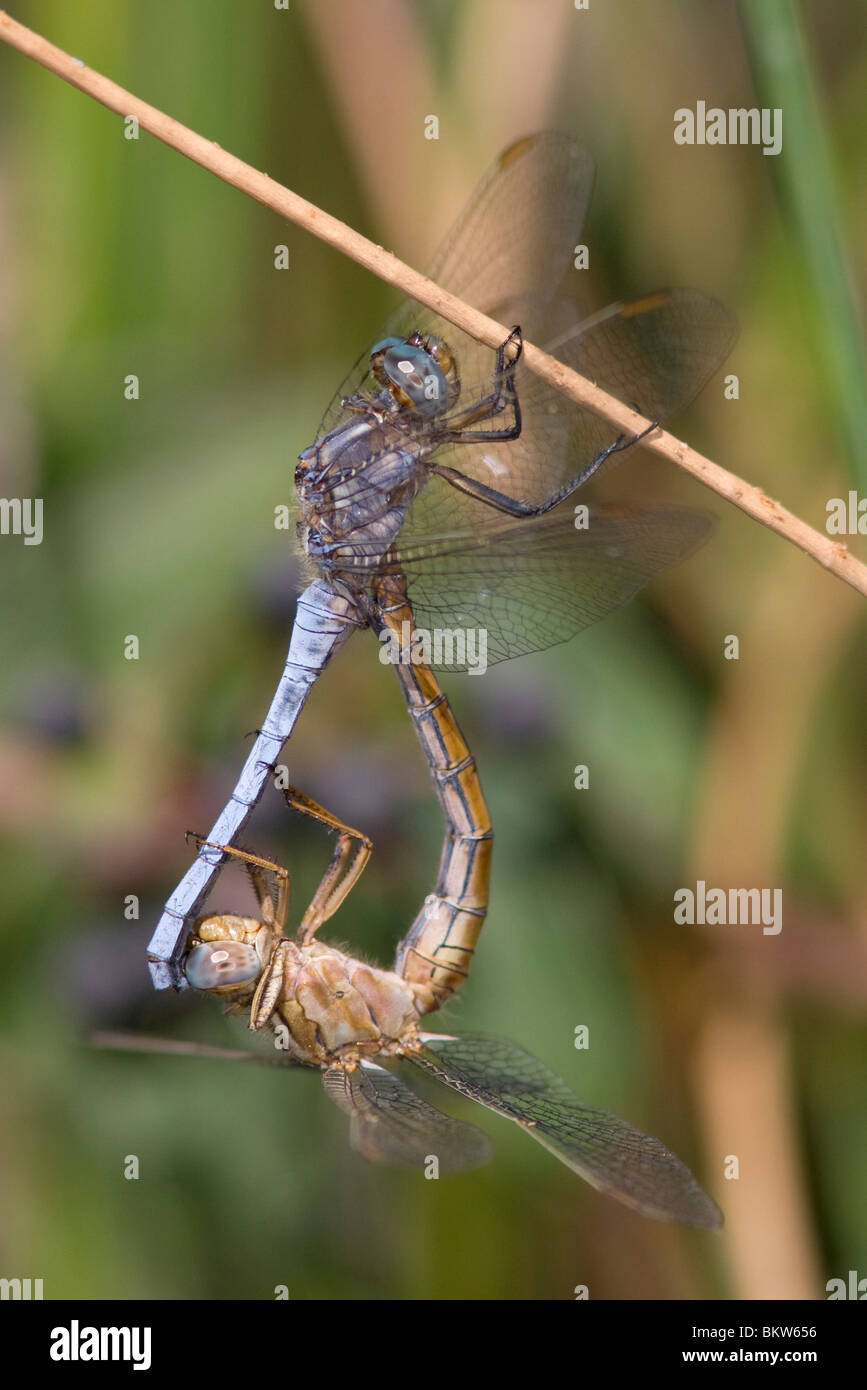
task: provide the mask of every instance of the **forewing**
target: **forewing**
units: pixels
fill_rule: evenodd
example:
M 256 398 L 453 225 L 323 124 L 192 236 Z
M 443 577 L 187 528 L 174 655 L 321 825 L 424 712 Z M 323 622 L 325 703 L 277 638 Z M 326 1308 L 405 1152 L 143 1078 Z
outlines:
M 655 293 L 627 303 L 617 303 L 583 320 L 573 302 L 559 300 L 548 307 L 543 337 L 524 334 L 562 362 L 650 420 L 666 422 L 686 407 L 699 393 L 730 352 L 736 336 L 735 320 L 723 306 L 702 292 L 686 288 Z M 574 477 L 619 436 L 617 428 L 577 404 L 519 363 L 514 377 L 523 423 L 518 438 L 452 445 L 437 452 L 437 459 L 495 490 L 537 506 Z M 402 533 L 405 538 L 444 532 L 459 524 L 468 527 L 484 525 L 492 509 L 453 490 L 435 491 L 428 485 L 411 508 Z M 487 354 L 487 379 L 463 394 L 463 403 L 490 390 L 495 354 Z M 502 424 L 502 416 L 488 423 Z
M 323 1085 L 327 1095 L 350 1117 L 350 1138 L 353 1147 L 368 1160 L 421 1170 L 430 1156 L 437 1156 L 440 1173 L 454 1173 L 474 1168 L 488 1161 L 493 1148 L 487 1136 L 473 1126 L 453 1119 L 424 1102 L 392 1073 L 372 1062 L 364 1061 L 352 1071 L 337 1067 L 323 1072 Z
M 429 267 L 428 275 L 438 284 L 509 327 L 520 322 L 525 336 L 533 340 L 545 321 L 547 309 L 571 263 L 572 250 L 579 237 L 592 192 L 594 165 L 588 153 L 568 136 L 558 132 L 543 132 L 521 139 L 507 149 L 487 171 Z M 489 350 L 413 300 L 405 300 L 377 337 L 405 336 L 414 331 L 443 338 L 455 352 L 465 386 L 474 389 L 491 380 L 494 358 Z M 327 410 L 317 438 L 341 420 L 341 398 L 370 387 L 367 352 L 357 362 Z
M 557 1075 L 512 1042 L 480 1036 L 455 1038 L 424 1035 L 425 1048 L 409 1056 L 417 1065 L 454 1089 L 517 1123 L 594 1187 L 648 1216 L 708 1229 L 718 1228 L 722 1222 L 720 1210 L 681 1161 L 658 1140 L 645 1134 L 610 1112 L 585 1105 Z
M 467 206 L 441 246 L 430 268 L 430 277 L 460 298 L 468 299 L 485 312 L 509 318 L 509 306 L 533 296 L 553 297 L 568 267 L 590 203 L 595 169 L 590 155 L 569 136 L 558 131 L 545 131 L 517 140 L 501 154 L 484 175 Z

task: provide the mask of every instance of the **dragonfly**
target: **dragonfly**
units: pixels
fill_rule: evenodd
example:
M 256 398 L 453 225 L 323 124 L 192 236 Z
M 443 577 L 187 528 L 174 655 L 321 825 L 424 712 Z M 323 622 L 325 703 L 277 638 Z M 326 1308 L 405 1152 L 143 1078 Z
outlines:
M 532 340 L 653 422 L 664 421 L 693 400 L 726 358 L 737 332 L 726 308 L 696 289 L 664 290 L 586 314 L 575 305 L 573 255 L 590 201 L 595 167 L 588 153 L 566 133 L 542 132 L 511 145 L 488 171 L 430 267 L 430 278 L 512 329 L 495 354 L 412 300 L 400 307 L 369 351 L 359 359 L 325 413 L 314 443 L 301 454 L 295 476 L 299 507 L 298 537 L 313 577 L 299 599 L 287 659 L 272 702 L 229 800 L 167 903 L 148 948 L 155 987 L 188 987 L 182 963 L 192 922 L 255 807 L 310 692 L 331 658 L 355 630 L 369 628 L 396 656 L 393 663 L 443 805 L 454 851 L 467 857 L 467 836 L 478 847 L 491 837 L 482 809 L 462 804 L 439 753 L 437 724 L 425 711 L 448 708 L 432 670 L 467 670 L 468 638 L 485 643 L 486 665 L 547 648 L 573 636 L 629 600 L 653 577 L 690 555 L 709 533 L 710 518 L 690 509 L 637 504 L 574 506 L 571 499 L 608 459 L 637 443 L 528 373 L 521 358 L 524 339 Z M 445 975 L 423 961 L 441 923 L 427 934 L 415 923 L 403 946 L 436 994 Z M 473 853 L 479 890 L 489 854 Z M 425 663 L 424 692 L 410 674 L 416 659 Z
M 420 1021 L 462 982 L 466 962 L 461 947 L 476 934 L 473 876 L 446 836 L 444 859 L 447 866 L 435 893 L 428 897 L 417 920 L 428 925 L 444 911 L 453 924 L 448 946 L 455 968 L 449 981 L 443 960 L 433 983 L 418 972 L 418 956 L 399 947 L 394 970 L 379 969 L 317 939 L 317 932 L 341 904 L 369 858 L 370 841 L 303 793 L 283 788 L 289 806 L 319 821 L 337 836 L 332 859 L 294 935 L 286 934 L 290 895 L 290 875 L 284 867 L 232 845 L 206 845 L 246 865 L 257 899 L 259 917 L 215 913 L 198 918 L 182 963 L 190 987 L 221 999 L 226 1013 L 244 1015 L 252 1032 L 272 1034 L 274 1063 L 320 1068 L 325 1093 L 349 1116 L 351 1146 L 370 1160 L 437 1176 L 470 1170 L 488 1161 L 492 1148 L 486 1133 L 424 1101 L 393 1068 L 406 1061 L 459 1094 L 514 1122 L 592 1186 L 645 1216 L 709 1230 L 720 1227 L 723 1214 L 682 1161 L 661 1142 L 608 1111 L 588 1105 L 539 1060 L 509 1040 L 483 1036 L 425 1032 Z M 264 1061 L 256 1052 L 100 1033 L 92 1041 L 104 1047 Z M 452 714 L 435 711 L 440 728 L 461 743 Z M 477 774 L 463 769 L 464 791 L 480 801 Z

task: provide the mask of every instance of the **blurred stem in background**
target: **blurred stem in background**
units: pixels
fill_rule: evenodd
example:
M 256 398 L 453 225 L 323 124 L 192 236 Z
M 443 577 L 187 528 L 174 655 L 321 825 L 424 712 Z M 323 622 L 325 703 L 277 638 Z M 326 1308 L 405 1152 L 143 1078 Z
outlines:
M 735 1298 L 819 1297 L 820 1244 L 813 1224 L 794 1091 L 791 1036 L 779 983 L 764 963 L 738 942 L 716 954 L 707 979 L 707 1012 L 696 1060 L 696 1090 L 710 1153 L 738 1158 L 741 1179 L 750 1171 L 755 1181 L 727 1183 L 727 1243 Z M 784 882 L 786 844 L 804 755 L 828 684 L 841 661 L 857 609 L 831 596 L 819 603 L 804 569 L 777 552 L 742 638 L 753 659 L 743 671 L 732 669 L 722 688 L 710 740 L 701 809 L 696 824 L 693 858 L 697 876 L 713 872 L 713 881 L 728 884 Z M 770 161 L 799 260 L 806 269 L 830 415 L 838 421 L 855 481 L 867 486 L 867 397 L 864 392 L 862 340 L 841 238 L 830 155 L 810 72 L 799 15 L 790 0 L 743 1 L 741 11 L 759 103 L 783 109 L 783 152 Z M 781 612 L 808 610 L 808 621 L 796 627 L 780 623 Z M 817 460 L 817 509 L 821 509 L 825 464 Z M 820 954 L 824 943 L 814 934 L 805 947 Z M 757 1152 L 754 1136 L 761 1133 L 762 1153 Z
M 863 332 L 856 312 L 852 277 L 843 247 L 835 176 L 807 52 L 800 15 L 793 0 L 742 0 L 740 11 L 756 88 L 761 105 L 782 109 L 784 134 L 781 154 L 769 160 L 810 282 L 827 388 L 831 397 L 832 414 L 839 422 L 854 480 L 867 493 L 867 399 Z
M 768 949 L 772 937 L 757 948 L 738 935 L 729 945 L 721 941 L 706 977 L 707 1006 L 696 1065 L 696 1093 L 707 1136 L 707 1149 L 720 1165 L 733 1155 L 740 1165 L 739 1180 L 725 1183 L 726 1239 L 736 1298 L 816 1298 L 820 1290 L 818 1240 L 812 1218 L 796 1105 L 785 987 Z M 785 883 L 785 851 L 806 749 L 861 607 L 854 597 L 849 604 L 825 589 L 818 599 L 808 573 L 792 553 L 779 551 L 742 633 L 743 647 L 754 655 L 747 668 L 733 667 L 720 695 L 708 748 L 704 786 L 694 834 L 694 875 L 724 886 Z M 806 934 L 800 948 L 819 959 L 827 946 L 819 930 Z M 786 934 L 795 929 L 795 893 L 786 890 Z M 779 615 L 788 605 L 805 616 L 799 625 L 780 624 Z

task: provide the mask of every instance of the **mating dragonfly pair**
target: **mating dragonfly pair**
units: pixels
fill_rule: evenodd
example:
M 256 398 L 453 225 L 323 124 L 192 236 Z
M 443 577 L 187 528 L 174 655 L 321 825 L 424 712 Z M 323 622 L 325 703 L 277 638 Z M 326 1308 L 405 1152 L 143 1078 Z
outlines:
M 487 910 L 492 830 L 472 756 L 430 667 L 415 657 L 394 665 L 444 813 L 446 834 L 437 884 L 399 946 L 394 971 L 376 970 L 317 940 L 316 933 L 342 903 L 371 852 L 367 838 L 297 791 L 288 792 L 289 804 L 337 834 L 333 859 L 294 939 L 286 934 L 288 874 L 235 846 L 313 685 L 338 647 L 359 627 L 395 639 L 406 653 L 406 632 L 477 628 L 485 632 L 489 662 L 560 643 L 630 599 L 650 578 L 692 553 L 709 531 L 707 517 L 678 507 L 589 506 L 579 526 L 570 499 L 611 455 L 636 443 L 529 374 L 520 359 L 524 335 L 656 423 L 694 398 L 726 356 L 736 335 L 730 315 L 716 302 L 693 289 L 661 292 L 581 317 L 566 285 L 594 179 L 588 154 L 564 134 L 542 133 L 511 146 L 489 171 L 434 262 L 430 278 L 512 329 L 495 355 L 414 303 L 405 304 L 343 385 L 298 466 L 299 538 L 316 576 L 300 597 L 287 662 L 272 704 L 228 804 L 168 904 L 148 949 L 155 984 L 222 994 L 230 1010 L 249 1012 L 251 1029 L 273 1029 L 287 1059 L 323 1068 L 325 1090 L 351 1117 L 351 1140 L 367 1157 L 416 1166 L 435 1154 L 443 1171 L 467 1168 L 486 1159 L 489 1145 L 481 1132 L 428 1106 L 376 1059 L 406 1058 L 454 1089 L 515 1120 L 590 1183 L 648 1215 L 709 1228 L 721 1223 L 719 1210 L 673 1153 L 614 1115 L 586 1106 L 542 1064 L 508 1041 L 422 1032 L 420 1022 L 465 980 Z M 260 903 L 260 918 L 196 914 L 228 855 L 247 864 Z

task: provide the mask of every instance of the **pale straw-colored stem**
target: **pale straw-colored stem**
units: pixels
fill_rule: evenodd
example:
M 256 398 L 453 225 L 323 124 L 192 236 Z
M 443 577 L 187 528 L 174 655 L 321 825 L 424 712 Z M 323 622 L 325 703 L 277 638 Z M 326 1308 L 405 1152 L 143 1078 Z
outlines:
M 496 348 L 504 341 L 512 325 L 501 325 L 444 290 L 343 223 L 249 165 L 91 69 L 0 11 L 0 39 L 123 117 L 135 117 L 143 129 L 236 188 L 310 232 L 489 347 Z M 643 442 L 645 447 L 669 460 L 758 521 L 789 540 L 832 573 L 867 597 L 867 566 L 851 555 L 846 546 L 813 528 L 758 489 L 659 428 Z M 528 368 L 556 389 L 628 435 L 640 433 L 651 423 L 531 343 L 524 343 L 524 360 Z
M 89 1045 L 100 1050 L 136 1052 L 148 1055 L 167 1055 L 233 1061 L 248 1063 L 252 1062 L 278 1066 L 291 1066 L 293 1061 L 284 1054 L 269 1055 L 245 1049 L 229 1048 L 180 1039 L 167 1039 L 146 1035 L 118 1032 L 94 1031 L 88 1038 Z

